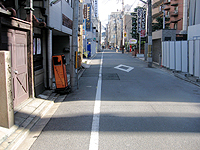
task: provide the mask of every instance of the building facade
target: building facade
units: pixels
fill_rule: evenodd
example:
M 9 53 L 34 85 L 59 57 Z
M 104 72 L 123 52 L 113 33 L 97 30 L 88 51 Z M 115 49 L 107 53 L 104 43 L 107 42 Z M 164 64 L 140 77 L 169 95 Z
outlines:
M 98 0 L 90 1 L 92 0 L 84 0 L 83 3 L 83 14 L 86 14 L 84 15 L 83 24 L 83 53 L 84 57 L 88 58 L 89 57 L 93 56 L 97 52 L 100 47 L 100 43 L 101 39 L 100 40 L 101 34 L 100 36 L 101 27 L 98 15 Z
M 168 18 L 166 19 L 169 20 L 164 23 L 169 26 L 169 29 L 176 29 L 177 31 L 177 35 L 183 28 L 183 0 L 153 0 L 152 3 L 152 14 L 153 22 L 156 23 L 156 18 L 158 17 L 162 17 Z
M 54 74 L 53 76 L 52 55 L 63 54 L 66 56 L 68 72 L 69 72 L 70 51 L 73 20 L 73 14 L 72 1 L 60 0 L 55 1 L 49 0 L 5 0 L 0 2 L 0 20 L 1 18 L 0 24 L 1 28 L 0 35 L 0 39 L 6 39 L 4 40 L 0 40 L 0 49 L 2 58 L 10 55 L 10 63 L 4 63 L 10 65 L 11 79 L 8 74 L 0 74 L 5 76 L 8 81 L 2 89 L 7 89 L 6 86 L 13 87 L 8 91 L 10 96 L 0 101 L 2 108 L 0 106 L 0 116 L 7 116 L 0 119 L 0 126 L 9 127 L 14 123 L 14 117 L 9 117 L 14 115 L 13 109 L 29 98 L 33 97 L 33 98 L 41 93 L 46 89 L 53 89 L 53 82 Z M 5 105 L 8 105 L 7 110 L 5 109 Z
M 125 42 L 129 42 L 130 39 L 132 39 L 132 34 L 131 36 L 132 30 L 132 17 L 131 13 L 127 13 L 129 12 L 125 13 L 125 17 L 124 15 L 125 18 L 124 21 L 126 36 L 123 38 L 125 38 Z

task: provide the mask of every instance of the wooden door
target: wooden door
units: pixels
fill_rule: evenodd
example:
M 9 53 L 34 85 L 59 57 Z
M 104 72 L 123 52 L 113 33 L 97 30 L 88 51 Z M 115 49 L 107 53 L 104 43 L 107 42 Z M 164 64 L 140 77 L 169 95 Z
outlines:
M 9 29 L 8 32 L 8 41 L 9 49 L 11 49 L 12 61 L 12 70 L 13 88 L 13 94 L 14 106 L 16 106 L 20 104 L 23 101 L 27 99 L 28 99 L 29 95 L 28 90 L 28 81 L 27 62 L 27 32 L 16 30 Z

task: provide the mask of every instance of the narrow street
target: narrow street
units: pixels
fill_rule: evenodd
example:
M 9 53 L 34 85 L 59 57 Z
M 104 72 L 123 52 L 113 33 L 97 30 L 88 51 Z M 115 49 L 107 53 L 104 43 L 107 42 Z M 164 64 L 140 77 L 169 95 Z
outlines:
M 189 150 L 197 150 L 200 146 L 200 90 L 197 86 L 179 79 L 167 72 L 157 68 L 148 68 L 147 63 L 131 56 L 127 54 L 117 53 L 113 50 L 105 50 L 99 53 L 92 59 L 90 68 L 86 69 L 79 81 L 79 88 L 76 92 L 72 93 L 64 100 L 42 132 L 30 149 L 33 150 L 51 150 L 55 149 L 62 150 L 140 150 L 172 149 L 178 150 L 182 149 Z

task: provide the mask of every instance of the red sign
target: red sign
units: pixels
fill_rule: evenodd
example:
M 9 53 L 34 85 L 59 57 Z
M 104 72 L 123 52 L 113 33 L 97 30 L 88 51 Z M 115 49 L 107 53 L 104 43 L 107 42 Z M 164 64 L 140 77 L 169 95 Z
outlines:
M 145 37 L 145 30 L 141 30 L 141 37 Z

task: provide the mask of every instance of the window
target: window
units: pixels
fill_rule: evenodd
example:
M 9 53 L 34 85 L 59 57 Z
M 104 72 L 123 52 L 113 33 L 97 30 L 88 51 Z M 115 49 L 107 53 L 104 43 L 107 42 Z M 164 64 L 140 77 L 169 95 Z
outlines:
M 178 6 L 174 8 L 174 13 L 178 13 Z
M 41 38 L 34 38 L 33 41 L 33 55 L 35 55 L 42 54 L 41 49 Z
M 170 17 L 170 12 L 168 10 L 166 13 L 166 17 Z
M 159 11 L 162 11 L 162 6 L 163 8 L 162 4 L 159 8 Z
M 174 23 L 174 29 L 177 29 L 177 23 Z
M 42 46 L 41 37 L 39 36 L 34 36 L 33 41 L 33 48 L 34 62 L 34 71 L 38 70 L 43 68 L 43 63 L 42 50 Z

